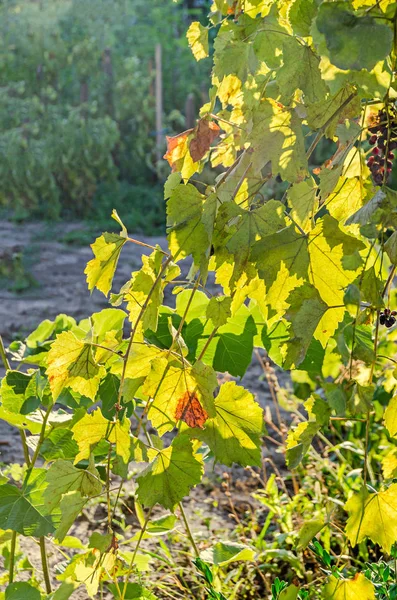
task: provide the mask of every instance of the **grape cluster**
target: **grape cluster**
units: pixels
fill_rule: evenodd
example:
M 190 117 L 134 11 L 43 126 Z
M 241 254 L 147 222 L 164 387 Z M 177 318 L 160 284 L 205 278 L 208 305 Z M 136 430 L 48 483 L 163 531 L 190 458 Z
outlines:
M 379 321 L 381 325 L 384 325 L 388 328 L 392 327 L 395 324 L 396 320 L 395 316 L 397 315 L 397 311 L 390 311 L 390 309 L 386 308 L 380 314 L 380 316 Z
M 371 134 L 369 142 L 373 147 L 370 157 L 368 158 L 367 165 L 370 169 L 372 174 L 373 180 L 376 185 L 381 185 L 386 182 L 392 170 L 394 155 L 392 151 L 397 148 L 397 115 L 394 108 L 388 107 L 379 111 L 368 130 Z

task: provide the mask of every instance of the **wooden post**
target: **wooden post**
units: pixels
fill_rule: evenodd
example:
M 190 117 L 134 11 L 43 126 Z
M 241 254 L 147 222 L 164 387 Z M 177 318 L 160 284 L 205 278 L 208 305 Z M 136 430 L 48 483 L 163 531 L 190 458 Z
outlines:
M 155 68 L 156 72 L 155 87 L 156 111 L 156 157 L 157 161 L 160 161 L 162 157 L 163 137 L 163 109 L 162 86 L 162 49 L 160 44 L 157 44 L 155 50 Z
M 114 110 L 113 87 L 113 67 L 112 62 L 111 49 L 107 47 L 104 51 L 102 57 L 102 61 L 103 69 L 105 76 L 105 99 L 106 113 L 114 119 Z

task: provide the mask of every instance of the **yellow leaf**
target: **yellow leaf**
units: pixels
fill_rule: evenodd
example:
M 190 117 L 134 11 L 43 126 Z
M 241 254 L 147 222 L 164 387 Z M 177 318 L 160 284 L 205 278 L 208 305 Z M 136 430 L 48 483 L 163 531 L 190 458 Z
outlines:
M 367 537 L 379 545 L 389 554 L 392 546 L 397 540 L 397 484 L 393 484 L 385 491 L 374 493 L 370 493 L 363 487 L 360 492 L 353 495 L 346 504 L 345 508 L 349 515 L 346 527 L 346 533 L 353 547 Z
M 129 461 L 130 455 L 130 438 L 129 434 L 130 428 L 130 422 L 128 418 L 121 422 L 120 421 L 112 422 L 107 420 L 102 414 L 101 410 L 97 409 L 93 413 L 85 415 L 81 420 L 76 423 L 72 429 L 74 438 L 78 444 L 80 452 L 75 459 L 75 464 L 89 457 L 92 447 L 102 440 L 106 440 L 115 444 L 116 454 L 121 457 L 126 465 Z
M 186 35 L 191 49 L 195 58 L 198 61 L 204 58 L 208 57 L 208 30 L 200 22 L 196 21 L 191 23 Z
M 384 416 L 384 423 L 391 436 L 395 436 L 397 433 L 397 396 L 391 397 L 391 399 L 385 411 Z
M 324 587 L 324 592 L 323 596 L 325 600 L 375 600 L 375 589 L 373 584 L 362 573 L 354 575 L 356 576 L 352 579 L 348 580 L 339 579 L 334 576 L 330 576 L 328 582 Z
M 91 345 L 78 340 L 74 334 L 70 331 L 66 331 L 59 334 L 53 343 L 48 354 L 48 363 L 47 374 L 54 401 L 56 400 L 64 387 L 70 387 L 75 391 L 93 400 L 95 400 L 101 378 L 104 377 L 106 372 L 104 368 L 96 363 L 93 354 Z
M 95 258 L 88 262 L 84 272 L 87 276 L 88 287 L 91 292 L 95 287 L 107 296 L 111 288 L 114 275 L 122 247 L 127 241 L 124 236 L 106 232 L 99 236 L 91 246 Z

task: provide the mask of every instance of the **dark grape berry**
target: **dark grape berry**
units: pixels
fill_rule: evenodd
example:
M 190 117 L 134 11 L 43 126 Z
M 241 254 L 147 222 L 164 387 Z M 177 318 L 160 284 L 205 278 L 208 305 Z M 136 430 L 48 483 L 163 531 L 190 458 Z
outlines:
M 393 105 L 389 104 L 376 115 L 372 116 L 370 126 L 368 129 L 371 134 L 369 141 L 370 145 L 373 146 L 371 154 L 367 161 L 367 166 L 370 168 L 374 183 L 380 186 L 385 184 L 392 171 L 393 166 L 394 154 L 390 151 L 397 148 L 397 110 Z
M 395 311 L 390 311 L 390 309 L 386 308 L 384 310 L 380 312 L 379 321 L 380 325 L 385 325 L 387 329 L 388 328 L 391 328 L 396 322 L 396 318 L 397 312 Z

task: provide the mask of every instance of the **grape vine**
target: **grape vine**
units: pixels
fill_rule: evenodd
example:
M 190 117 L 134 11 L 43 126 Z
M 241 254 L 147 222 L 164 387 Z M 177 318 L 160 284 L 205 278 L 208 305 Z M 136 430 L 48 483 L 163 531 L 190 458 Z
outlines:
M 252 548 L 215 541 L 203 552 L 195 538 L 182 500 L 201 482 L 207 462 L 261 468 L 264 432 L 264 412 L 250 391 L 234 380 L 245 374 L 256 348 L 269 382 L 270 361 L 291 372 L 294 391 L 287 400 L 272 382 L 272 392 L 293 417 L 285 440 L 278 424 L 296 498 L 301 497 L 295 476 L 304 472 L 311 452 L 321 466 L 320 448 L 326 447 L 335 481 L 341 477 L 340 494 L 300 526 L 295 538 L 284 522 L 283 534 L 290 546 L 286 554 L 302 587 L 275 579 L 268 593 L 274 599 L 307 599 L 395 598 L 396 587 L 386 588 L 397 551 L 397 404 L 396 339 L 397 193 L 393 186 L 393 151 L 397 146 L 397 8 L 392 1 L 214 0 L 207 27 L 195 21 L 186 34 L 197 61 L 209 55 L 208 33 L 216 29 L 209 101 L 201 109 L 197 126 L 169 139 L 165 157 L 173 169 L 164 186 L 168 248 L 146 246 L 141 266 L 118 291 L 112 283 L 124 246 L 134 243 L 117 212 L 113 212 L 121 233 L 103 233 L 92 245 L 93 257 L 85 269 L 89 291 L 98 290 L 109 298 L 109 307 L 78 323 L 65 315 L 44 322 L 22 342 L 0 349 L 7 372 L 1 383 L 0 417 L 20 431 L 27 469 L 20 483 L 5 479 L 0 486 L 0 527 L 11 534 L 8 586 L 28 585 L 14 582 L 16 537 L 31 536 L 40 539 L 46 598 L 66 598 L 82 584 L 91 598 L 101 592 L 104 581 L 115 599 L 153 597 L 140 586 L 141 543 L 155 528 L 154 509 L 159 505 L 168 511 L 169 524 L 177 517 L 184 528 L 209 598 L 225 598 L 210 566 L 256 558 Z M 103 493 L 106 499 L 106 532 L 91 535 L 89 545 L 69 558 L 53 597 L 46 559 L 46 543 L 62 548 L 72 526 L 89 502 Z M 115 530 L 115 514 L 126 480 L 133 478 L 138 526 L 130 538 Z M 260 498 L 273 517 L 279 509 L 271 478 Z M 319 585 L 311 585 L 305 564 L 309 551 L 321 565 Z M 202 182 L 199 175 L 207 163 L 215 170 L 212 184 Z M 315 164 L 316 151 L 326 139 L 327 160 Z M 375 546 L 387 563 L 367 563 Z M 217 296 L 209 290 L 208 273 L 214 274 Z M 175 296 L 175 309 L 165 304 L 170 289 Z M 340 540 L 337 559 L 330 535 Z M 343 438 L 354 429 L 354 441 Z M 296 408 L 303 399 L 305 415 Z

